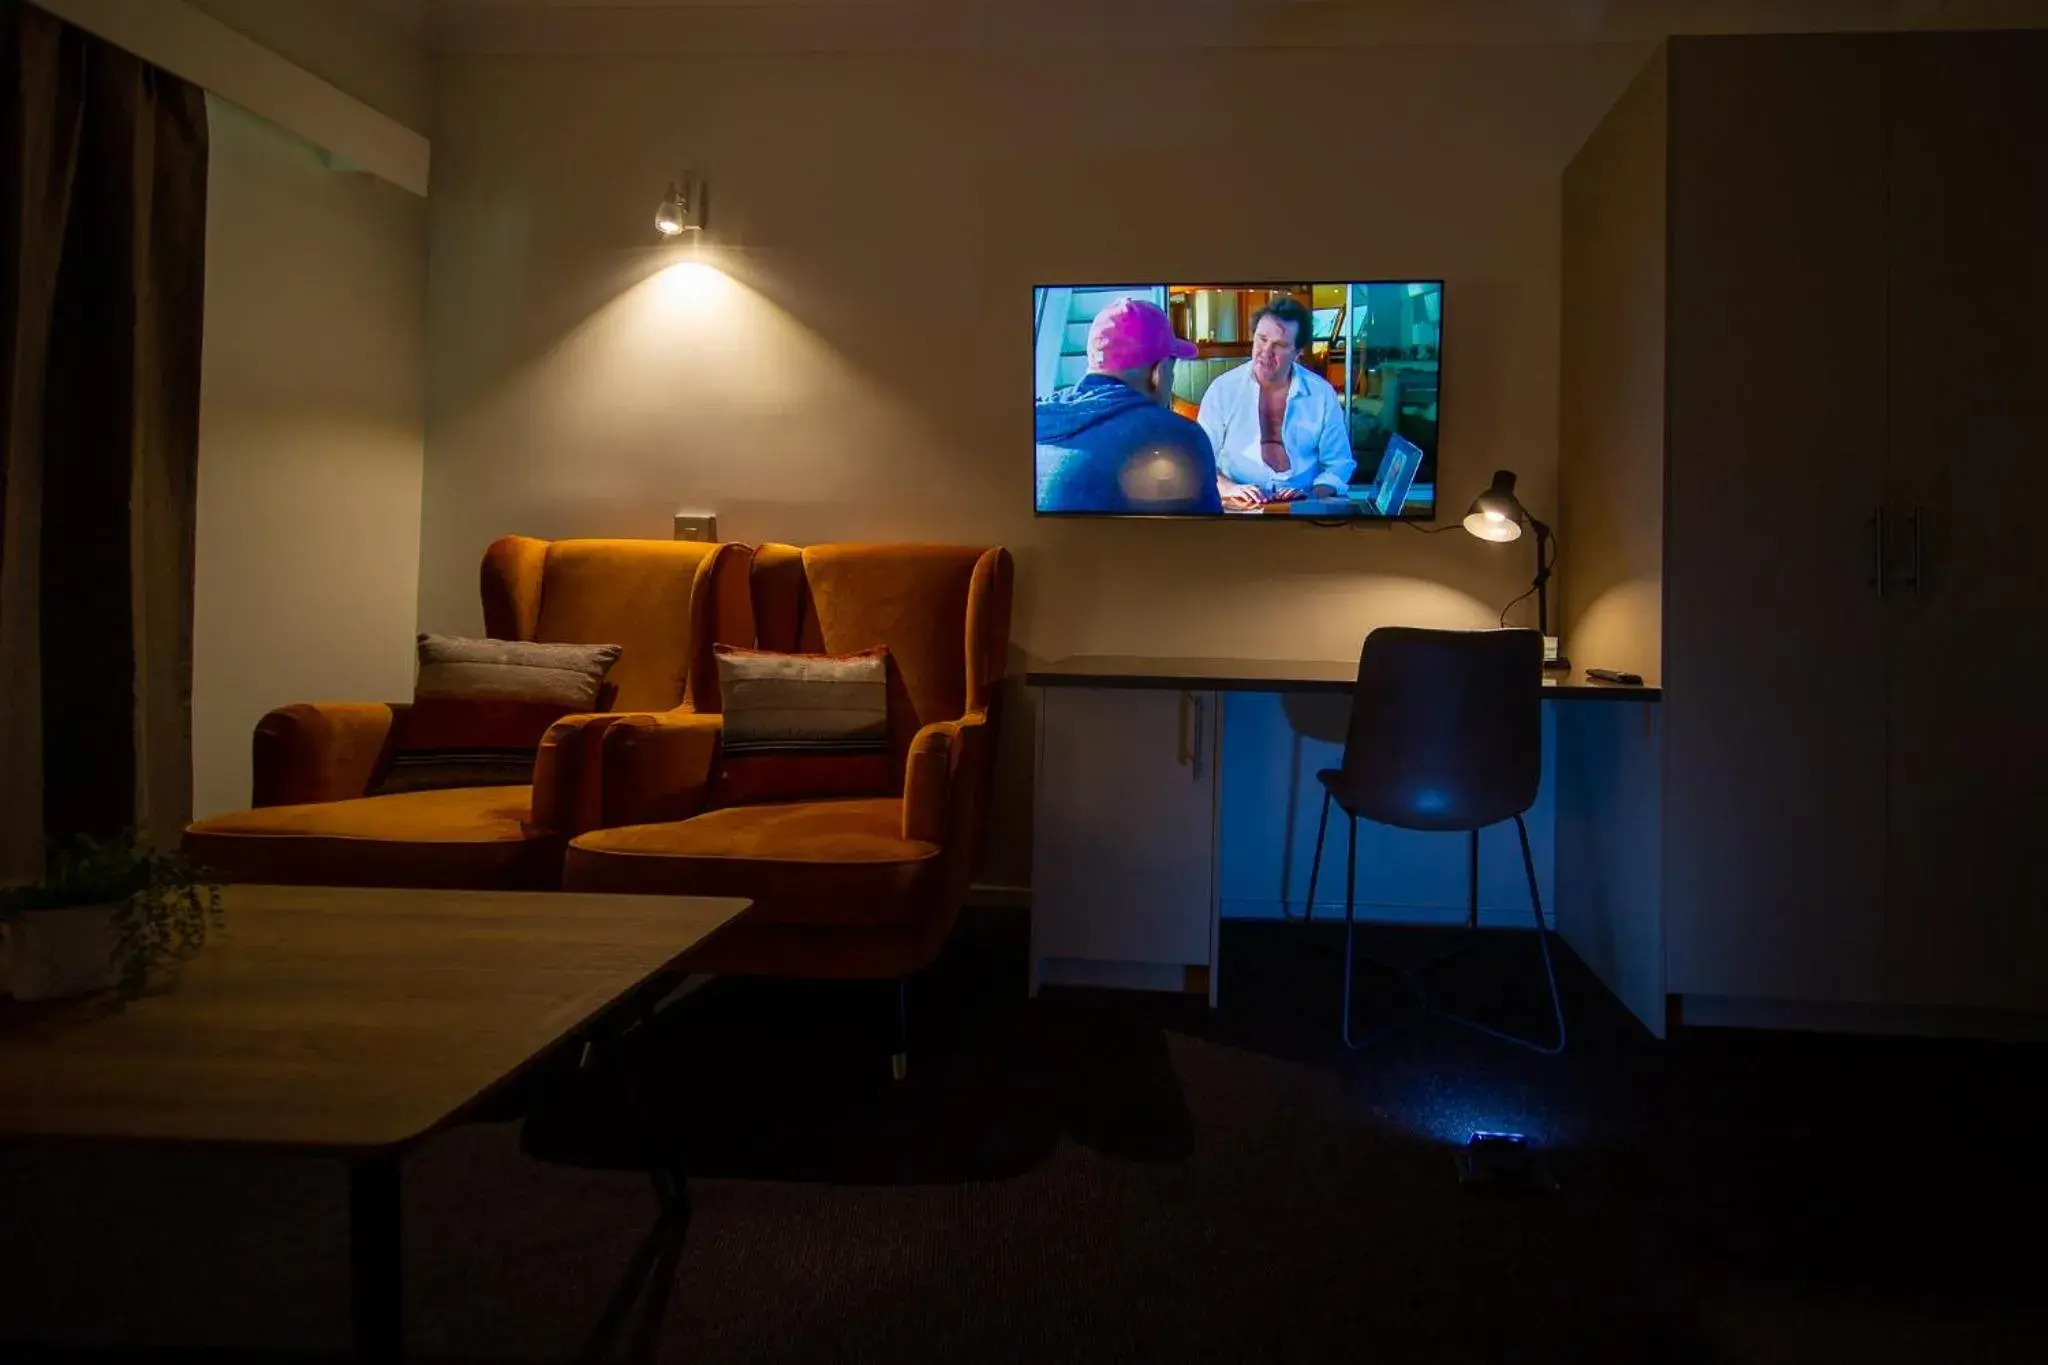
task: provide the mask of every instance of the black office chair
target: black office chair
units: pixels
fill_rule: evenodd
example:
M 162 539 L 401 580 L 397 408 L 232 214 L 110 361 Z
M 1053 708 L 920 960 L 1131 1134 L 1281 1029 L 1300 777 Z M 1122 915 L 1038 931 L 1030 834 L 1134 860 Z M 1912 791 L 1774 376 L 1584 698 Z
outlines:
M 1352 1030 L 1353 949 L 1357 824 L 1361 818 L 1403 829 L 1468 833 L 1468 932 L 1477 929 L 1479 830 L 1512 817 L 1520 838 L 1536 931 L 1556 1025 L 1556 1043 L 1549 1045 L 1498 1030 L 1472 1019 L 1430 1008 L 1421 967 L 1402 969 L 1426 1011 L 1546 1055 L 1562 1052 L 1567 1038 L 1523 813 L 1534 803 L 1541 776 L 1541 635 L 1532 629 L 1461 631 L 1390 627 L 1372 631 L 1362 649 L 1341 765 L 1317 774 L 1325 790 L 1304 919 L 1311 919 L 1331 801 L 1348 816 L 1345 947 L 1342 1034 L 1347 1049 L 1364 1048 L 1387 1030 L 1354 1041 Z

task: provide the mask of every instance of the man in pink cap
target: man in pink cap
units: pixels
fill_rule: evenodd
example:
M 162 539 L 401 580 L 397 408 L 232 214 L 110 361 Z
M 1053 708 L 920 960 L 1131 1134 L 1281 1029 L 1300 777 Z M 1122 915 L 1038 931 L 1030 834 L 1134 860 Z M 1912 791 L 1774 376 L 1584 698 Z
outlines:
M 1088 373 L 1077 384 L 1041 400 L 1036 409 L 1037 507 L 1040 512 L 1160 515 L 1221 514 L 1215 456 L 1209 437 L 1196 422 L 1171 411 L 1174 361 L 1196 356 L 1196 346 L 1174 335 L 1170 319 L 1159 306 L 1139 298 L 1122 298 L 1104 307 L 1092 321 L 1087 342 Z

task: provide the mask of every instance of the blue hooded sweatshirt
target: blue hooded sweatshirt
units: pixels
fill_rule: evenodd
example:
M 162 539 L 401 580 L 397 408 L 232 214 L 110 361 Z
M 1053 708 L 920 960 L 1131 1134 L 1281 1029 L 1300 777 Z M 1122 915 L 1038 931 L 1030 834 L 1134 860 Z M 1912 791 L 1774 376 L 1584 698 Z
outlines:
M 1091 372 L 1076 385 L 1039 402 L 1036 408 L 1037 507 L 1040 512 L 1170 515 L 1222 513 L 1213 448 L 1205 431 L 1196 423 L 1145 397 L 1113 376 Z

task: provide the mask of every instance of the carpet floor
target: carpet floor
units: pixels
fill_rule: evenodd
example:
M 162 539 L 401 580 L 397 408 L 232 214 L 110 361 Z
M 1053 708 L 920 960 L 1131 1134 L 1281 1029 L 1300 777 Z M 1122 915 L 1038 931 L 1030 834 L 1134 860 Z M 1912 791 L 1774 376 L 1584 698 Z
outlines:
M 1559 965 L 1573 1042 L 1562 1057 L 1542 1058 L 1436 1021 L 1420 1022 L 1355 1055 L 1337 1046 L 1338 941 L 1323 927 L 1226 925 L 1217 1011 L 1177 998 L 1056 990 L 1025 1001 L 1025 925 L 1014 914 L 980 913 L 912 993 L 912 1075 L 888 1079 L 894 990 L 870 984 L 718 980 L 674 1003 L 623 1048 L 643 1104 L 598 1072 L 547 1069 L 488 1117 L 429 1140 L 405 1164 L 407 1332 L 415 1359 L 480 1362 L 634 1358 L 682 1361 L 2037 1361 L 2048 1358 L 2035 1242 L 2048 1208 L 2040 1139 L 2019 1121 L 2043 1071 L 2040 1048 L 1691 1031 L 1669 1045 L 1651 1040 L 1566 953 Z M 321 1359 L 347 1344 L 345 1189 L 340 1170 L 320 1163 L 197 1153 L 0 1151 L 0 1359 Z M 1547 1021 L 1528 937 L 1493 934 L 1439 976 L 1454 1006 L 1533 1031 Z M 1522 1196 L 1460 1188 L 1450 1153 L 1473 1130 L 1520 1131 L 1538 1142 L 1560 1189 Z M 674 1136 L 689 1153 L 693 1214 L 679 1239 L 638 1171 L 650 1133 Z M 1443 946 L 1435 931 L 1377 930 L 1369 950 L 1411 960 Z M 1405 999 L 1393 979 L 1372 976 L 1359 1015 L 1394 1017 Z

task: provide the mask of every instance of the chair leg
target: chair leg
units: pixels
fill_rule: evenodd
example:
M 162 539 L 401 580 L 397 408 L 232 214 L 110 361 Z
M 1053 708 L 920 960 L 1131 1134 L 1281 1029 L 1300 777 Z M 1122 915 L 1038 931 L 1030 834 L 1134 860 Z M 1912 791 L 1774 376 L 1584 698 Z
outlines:
M 1545 924 L 1526 826 L 1521 815 L 1517 814 L 1515 818 L 1530 894 L 1533 920 L 1551 1002 L 1556 1030 L 1556 1041 L 1553 1047 L 1535 1049 L 1552 1055 L 1563 1052 L 1567 1042 L 1566 1028 L 1549 945 L 1550 931 Z
M 897 1012 L 896 1049 L 891 1058 L 892 1077 L 897 1083 L 907 1079 L 908 1053 L 908 978 L 904 976 L 897 981 Z
M 1321 857 L 1325 838 L 1332 794 L 1326 789 L 1324 793 L 1311 869 L 1307 897 L 1301 919 L 1304 924 L 1312 922 L 1313 906 L 1318 883 Z M 1284 917 L 1291 918 L 1283 900 L 1281 908 Z
M 1555 1055 L 1565 1050 L 1566 1030 L 1549 942 L 1549 931 L 1544 922 L 1539 891 L 1525 823 L 1519 814 L 1514 817 L 1519 837 L 1529 891 L 1537 941 L 1555 1024 L 1556 1042 L 1550 1045 L 1499 1030 L 1470 1018 L 1441 1010 L 1435 1011 L 1443 1018 L 1500 1040 L 1546 1055 Z M 1474 866 L 1473 896 L 1476 904 L 1476 845 L 1477 835 L 1473 834 Z
M 1421 1017 L 1425 1002 L 1424 992 L 1412 969 L 1399 964 L 1369 957 L 1367 963 L 1398 975 L 1414 993 L 1417 1002 L 1415 1012 L 1389 1021 L 1360 1039 L 1352 1034 L 1352 995 L 1358 957 L 1354 947 L 1356 916 L 1355 909 L 1357 818 L 1347 813 L 1347 856 L 1346 863 L 1344 964 L 1340 1035 L 1347 1050 L 1357 1051 L 1373 1045 L 1407 1024 Z
M 1468 932 L 1476 931 L 1478 924 L 1478 877 L 1479 831 L 1475 829 L 1468 833 L 1468 909 L 1467 926 Z
M 1471 952 L 1477 941 L 1478 906 L 1479 832 L 1475 830 L 1468 833 L 1468 898 L 1466 932 L 1456 945 L 1435 954 L 1404 969 L 1418 997 L 1424 1001 L 1425 1012 L 1436 1012 L 1427 1005 L 1429 990 L 1425 979 L 1426 974 L 1442 964 Z
M 1471 952 L 1477 941 L 1478 917 L 1479 830 L 1468 831 L 1468 885 L 1466 932 L 1456 945 L 1414 965 L 1410 973 L 1417 994 L 1426 1000 L 1429 991 L 1423 979 L 1424 974 L 1442 964 Z
M 1358 1047 L 1351 1037 L 1352 991 L 1354 967 L 1356 819 L 1347 813 L 1348 826 L 1347 843 L 1347 871 L 1345 893 L 1345 929 L 1342 1002 L 1340 1021 L 1341 1036 L 1347 1048 Z

